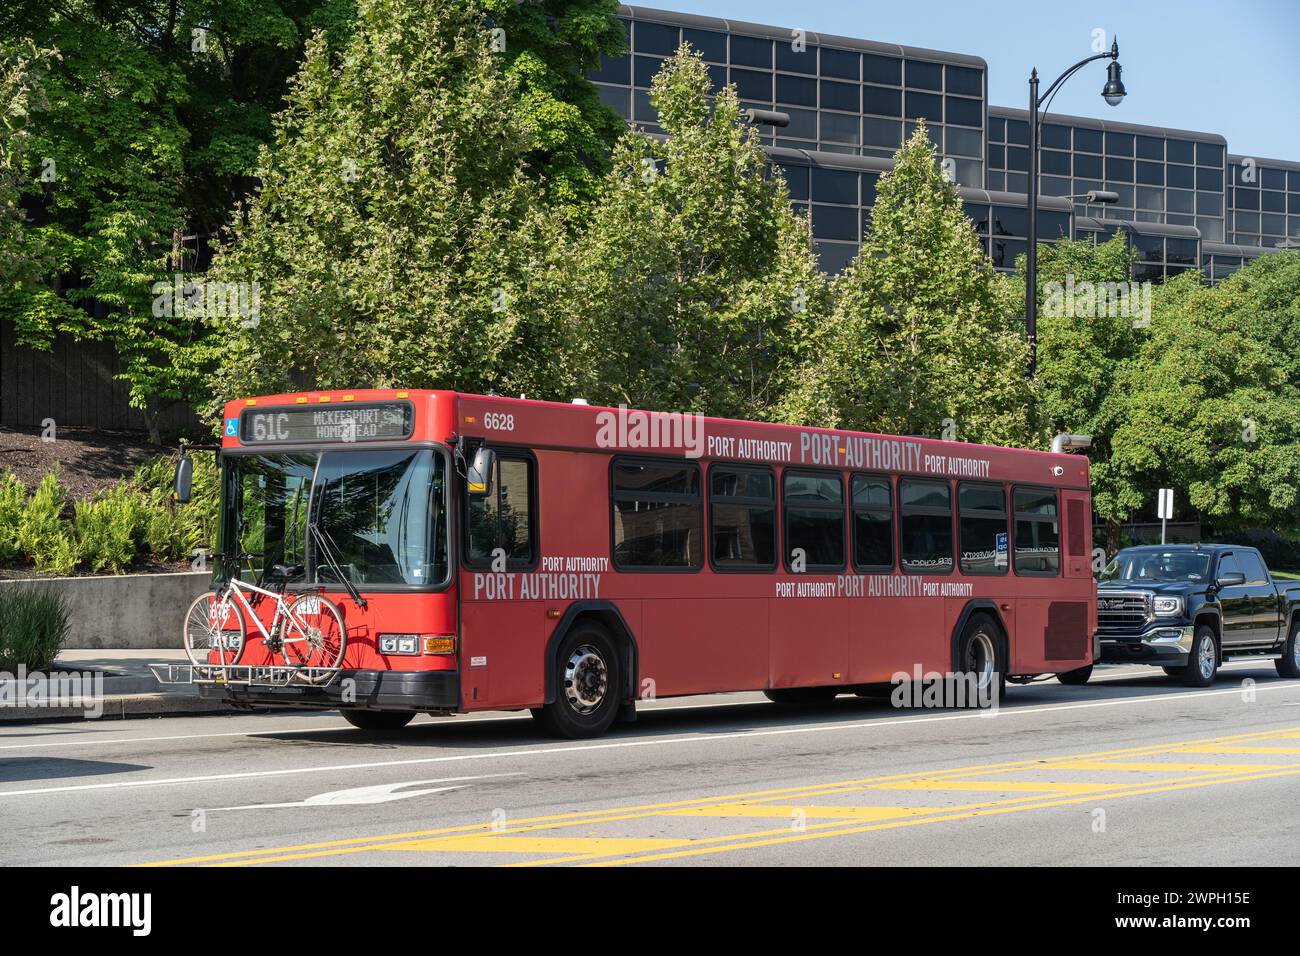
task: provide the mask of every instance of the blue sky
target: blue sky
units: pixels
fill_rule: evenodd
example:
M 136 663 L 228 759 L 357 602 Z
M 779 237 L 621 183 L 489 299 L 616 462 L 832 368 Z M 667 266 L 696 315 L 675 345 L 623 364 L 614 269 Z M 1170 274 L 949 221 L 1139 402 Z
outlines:
M 1053 102 L 1055 112 L 1217 133 L 1227 138 L 1230 152 L 1250 156 L 1300 161 L 1300 3 L 1295 0 L 1149 0 L 1105 3 L 1070 0 L 984 0 L 817 0 L 805 4 L 771 0 L 653 0 L 644 6 L 977 55 L 988 61 L 990 102 L 995 105 L 1026 108 L 1029 69 L 1035 65 L 1048 82 L 1090 52 L 1094 28 L 1118 37 L 1128 97 L 1120 107 L 1106 107 L 1099 94 L 1105 79 L 1105 61 L 1090 65 L 1068 81 Z

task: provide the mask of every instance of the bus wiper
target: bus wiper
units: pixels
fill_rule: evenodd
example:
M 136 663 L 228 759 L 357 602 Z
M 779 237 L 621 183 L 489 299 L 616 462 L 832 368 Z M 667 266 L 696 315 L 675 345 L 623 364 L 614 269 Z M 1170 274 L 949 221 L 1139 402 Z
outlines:
M 333 571 L 356 605 L 364 610 L 367 606 L 367 602 L 359 593 L 351 581 L 350 577 L 344 573 L 337 559 L 333 539 L 314 521 L 308 521 L 307 528 L 312 536 L 318 551 L 331 571 Z

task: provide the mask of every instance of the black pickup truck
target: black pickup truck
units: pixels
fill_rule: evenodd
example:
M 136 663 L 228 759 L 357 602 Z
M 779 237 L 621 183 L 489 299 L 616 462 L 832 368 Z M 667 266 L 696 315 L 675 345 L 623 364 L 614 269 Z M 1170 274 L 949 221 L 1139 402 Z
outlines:
M 1123 548 L 1101 572 L 1097 583 L 1100 661 L 1104 663 L 1145 663 L 1159 666 L 1189 686 L 1209 686 L 1223 661 L 1250 658 L 1274 660 L 1279 676 L 1300 678 L 1300 582 L 1275 581 L 1256 548 L 1230 545 L 1161 545 Z

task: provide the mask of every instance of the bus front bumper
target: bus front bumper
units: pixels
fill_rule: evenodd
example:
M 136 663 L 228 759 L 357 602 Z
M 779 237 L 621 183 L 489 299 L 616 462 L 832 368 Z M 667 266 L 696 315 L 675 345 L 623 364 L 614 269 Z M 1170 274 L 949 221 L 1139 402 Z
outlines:
M 198 684 L 201 698 L 223 700 L 237 707 L 299 707 L 319 709 L 350 709 L 430 712 L 450 712 L 460 709 L 459 675 L 457 671 L 389 671 L 358 670 L 341 672 L 328 686 L 319 687 L 303 684 L 276 685 L 262 684 Z

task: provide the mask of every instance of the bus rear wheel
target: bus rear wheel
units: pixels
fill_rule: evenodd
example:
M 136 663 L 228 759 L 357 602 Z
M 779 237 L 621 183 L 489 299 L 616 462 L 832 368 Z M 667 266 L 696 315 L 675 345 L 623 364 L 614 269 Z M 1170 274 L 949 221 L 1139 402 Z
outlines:
M 414 712 L 352 710 L 342 710 L 343 718 L 357 728 L 370 731 L 393 731 L 401 729 L 409 723 L 415 716 Z
M 554 680 L 555 696 L 553 701 L 530 711 L 545 732 L 552 736 L 573 739 L 599 736 L 607 730 L 617 716 L 624 686 L 618 650 L 607 630 L 595 622 L 581 622 L 561 642 L 556 656 Z
M 1005 697 L 1006 665 L 1002 632 L 998 625 L 986 614 L 974 614 L 966 625 L 958 645 L 957 672 L 968 677 L 977 692 L 976 702 L 969 702 L 979 707 L 984 700 L 999 702 Z

